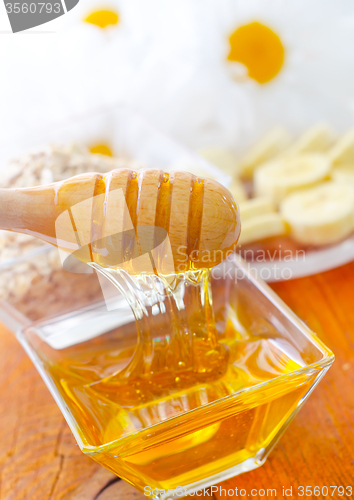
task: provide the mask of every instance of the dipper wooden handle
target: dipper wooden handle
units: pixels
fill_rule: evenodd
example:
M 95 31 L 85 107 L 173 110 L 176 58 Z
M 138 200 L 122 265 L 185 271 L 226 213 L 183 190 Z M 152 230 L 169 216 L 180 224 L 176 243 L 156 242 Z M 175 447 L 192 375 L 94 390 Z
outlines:
M 51 243 L 70 253 L 74 252 L 79 259 L 114 266 L 140 257 L 140 266 L 144 266 L 144 260 L 152 253 L 155 259 L 165 258 L 169 249 L 172 253 L 175 271 L 182 272 L 191 269 L 212 267 L 220 263 L 236 245 L 240 232 L 240 220 L 238 208 L 230 192 L 216 181 L 198 178 L 188 173 L 178 172 L 166 173 L 153 169 L 134 171 L 127 169 L 120 169 L 110 172 L 105 176 L 95 173 L 84 174 L 59 183 L 32 188 L 0 190 L 0 228 L 33 235 Z M 159 255 L 155 248 L 161 249 Z

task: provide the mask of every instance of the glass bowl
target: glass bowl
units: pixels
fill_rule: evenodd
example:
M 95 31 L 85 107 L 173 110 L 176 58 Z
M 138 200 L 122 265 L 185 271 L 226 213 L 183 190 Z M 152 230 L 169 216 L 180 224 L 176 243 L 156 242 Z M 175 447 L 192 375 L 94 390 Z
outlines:
M 174 490 L 191 493 L 262 465 L 273 447 L 319 381 L 333 362 L 334 356 L 315 335 L 279 298 L 265 283 L 252 275 L 242 260 L 235 256 L 213 270 L 212 277 L 213 305 L 220 342 L 227 346 L 236 346 L 237 355 L 234 362 L 240 369 L 240 378 L 249 381 L 224 397 L 210 398 L 210 386 L 201 383 L 190 392 L 176 393 L 167 413 L 163 401 L 154 401 L 153 407 L 129 408 L 119 405 L 116 400 L 95 391 L 95 384 L 122 369 L 126 362 L 125 353 L 134 351 L 136 343 L 136 330 L 132 314 L 123 296 L 112 296 L 114 307 L 108 307 L 102 299 L 74 308 L 69 312 L 40 320 L 18 329 L 17 337 L 34 363 L 57 403 L 83 452 L 149 496 L 160 499 L 171 497 Z M 250 355 L 245 362 L 245 346 L 251 346 Z

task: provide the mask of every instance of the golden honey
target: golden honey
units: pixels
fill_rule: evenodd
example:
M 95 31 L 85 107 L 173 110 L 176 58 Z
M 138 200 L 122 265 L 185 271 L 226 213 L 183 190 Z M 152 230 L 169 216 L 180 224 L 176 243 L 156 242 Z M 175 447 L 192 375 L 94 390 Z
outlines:
M 180 276 L 175 288 L 164 291 L 164 310 L 141 319 L 140 313 L 135 310 L 139 344 L 134 323 L 128 323 L 107 336 L 106 340 L 95 339 L 82 349 L 68 348 L 57 363 L 48 363 L 46 367 L 79 426 L 78 431 L 84 443 L 83 451 L 121 477 L 143 490 L 147 486 L 166 490 L 188 485 L 219 474 L 257 456 L 262 464 L 262 451 L 266 450 L 308 390 L 317 374 L 306 372 L 295 377 L 286 377 L 303 366 L 301 356 L 288 343 L 261 336 L 250 335 L 242 307 L 228 306 L 214 317 L 211 301 L 209 272 L 205 271 L 193 276 Z M 189 283 L 183 297 L 184 310 L 181 306 L 180 287 L 185 281 Z M 255 393 L 248 390 L 274 379 L 274 386 L 266 385 Z M 169 300 L 180 305 L 179 312 L 168 307 Z M 152 301 L 151 312 L 157 303 Z

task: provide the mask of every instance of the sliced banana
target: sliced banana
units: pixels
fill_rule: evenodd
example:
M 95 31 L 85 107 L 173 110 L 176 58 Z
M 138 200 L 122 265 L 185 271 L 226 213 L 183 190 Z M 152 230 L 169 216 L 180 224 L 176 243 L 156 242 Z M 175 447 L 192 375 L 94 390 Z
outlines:
M 258 197 L 243 201 L 239 205 L 242 224 L 252 218 L 262 215 L 276 212 L 275 206 L 271 199 L 266 197 Z
M 301 135 L 291 146 L 284 151 L 284 155 L 295 155 L 312 152 L 324 152 L 328 150 L 335 141 L 335 137 L 334 133 L 330 127 L 326 124 L 321 123 L 314 126 Z
M 291 135 L 284 129 L 279 127 L 273 129 L 252 146 L 241 159 L 239 165 L 240 171 L 244 177 L 248 178 L 252 177 L 255 169 L 261 164 L 269 160 L 285 149 L 291 143 Z
M 222 148 L 215 148 L 207 148 L 199 150 L 197 153 L 206 160 L 215 165 L 229 175 L 233 176 L 237 173 L 238 169 L 238 163 L 236 155 L 230 150 Z
M 286 196 L 293 191 L 310 187 L 323 180 L 327 177 L 330 171 L 331 165 L 330 161 L 326 155 L 310 153 L 309 154 L 299 155 L 295 157 L 286 157 L 277 159 L 266 163 L 258 168 L 255 173 L 254 182 L 254 189 L 256 196 L 269 196 L 276 205 Z
M 236 178 L 234 178 L 231 184 L 228 188 L 231 193 L 233 196 L 237 203 L 243 202 L 248 199 L 247 198 L 247 194 L 245 189 L 241 181 L 240 181 Z
M 244 245 L 270 237 L 279 236 L 287 234 L 287 228 L 286 224 L 282 218 L 278 213 L 269 213 L 267 214 L 259 215 L 243 222 L 241 213 L 241 222 L 242 226 L 240 239 L 238 244 L 239 246 Z
M 345 184 L 349 184 L 354 186 L 354 163 L 352 164 L 346 164 L 340 165 L 334 168 L 331 173 L 331 177 L 334 181 L 339 182 Z
M 354 186 L 341 184 L 330 181 L 316 187 L 303 191 L 291 194 L 283 200 L 280 206 L 280 212 L 284 219 L 289 225 L 291 229 L 291 235 L 300 243 L 311 245 L 324 245 L 337 242 L 346 237 L 354 230 Z
M 333 146 L 328 153 L 328 155 L 334 167 L 335 165 L 354 163 L 354 128 L 343 135 Z

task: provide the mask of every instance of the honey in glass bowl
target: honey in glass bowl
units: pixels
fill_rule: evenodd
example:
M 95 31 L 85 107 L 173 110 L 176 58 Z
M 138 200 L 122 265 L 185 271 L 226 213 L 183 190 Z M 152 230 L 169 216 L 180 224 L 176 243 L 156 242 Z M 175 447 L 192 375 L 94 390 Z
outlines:
M 154 319 L 150 347 L 146 352 L 139 353 L 136 324 L 127 300 L 117 292 L 112 311 L 100 304 L 72 312 L 67 315 L 36 323 L 21 331 L 19 338 L 31 356 L 59 405 L 83 452 L 141 490 L 147 487 L 159 498 L 167 498 L 171 489 L 182 487 L 187 493 L 213 484 L 261 465 L 276 442 L 314 387 L 333 361 L 333 355 L 264 283 L 255 279 L 240 260 L 236 258 L 217 267 L 209 274 L 202 271 L 192 271 L 184 284 L 183 304 L 172 294 L 182 295 L 177 282 L 172 293 L 165 288 L 159 297 L 150 297 L 151 315 Z M 181 325 L 168 324 L 164 315 L 170 311 L 169 319 L 174 318 L 171 304 L 179 304 Z M 176 331 L 187 336 L 181 344 L 187 349 L 182 352 Z M 150 372 L 148 376 L 145 369 L 148 359 Z

